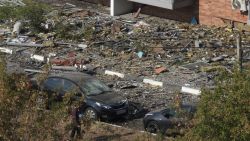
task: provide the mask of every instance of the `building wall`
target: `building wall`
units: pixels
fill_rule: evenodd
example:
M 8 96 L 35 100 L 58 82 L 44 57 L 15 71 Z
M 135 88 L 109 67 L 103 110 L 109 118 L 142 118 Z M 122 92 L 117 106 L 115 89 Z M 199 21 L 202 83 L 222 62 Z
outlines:
M 195 5 L 193 6 L 182 8 L 175 10 L 170 10 L 162 8 L 160 8 L 152 6 L 144 5 L 142 8 L 141 12 L 144 14 L 152 15 L 155 16 L 170 19 L 184 22 L 188 22 L 190 23 L 192 19 L 192 17 L 196 17 L 198 20 L 198 10 L 196 6 Z M 136 6 L 134 11 L 136 11 L 137 7 Z
M 187 22 L 191 22 L 192 17 L 196 17 L 198 20 L 198 4 L 196 4 L 193 6 L 182 8 L 175 10 L 170 10 L 162 8 L 147 5 L 143 5 L 135 3 L 134 4 L 134 8 L 133 12 L 136 12 L 139 7 L 142 6 L 142 8 L 141 13 L 150 15 L 165 18 L 180 21 Z M 110 0 L 82 0 L 84 1 L 92 3 L 96 3 L 101 4 L 108 6 L 110 5 Z
M 247 21 L 247 13 L 241 13 L 240 10 L 233 10 L 231 4 L 231 0 L 199 0 L 199 20 L 200 24 L 211 25 L 222 25 L 227 24 L 230 20 L 233 21 L 242 23 L 246 23 Z
M 141 12 L 145 14 L 171 19 L 186 22 L 191 22 L 192 17 L 196 17 L 200 24 L 209 25 L 219 25 L 217 26 L 228 24 L 231 22 L 229 21 L 235 21 L 236 25 L 238 23 L 247 23 L 247 13 L 243 13 L 243 14 L 238 10 L 233 10 L 231 4 L 231 0 L 196 0 L 195 4 L 192 6 L 178 9 L 174 10 L 170 10 L 156 7 L 153 6 L 143 5 L 142 10 Z M 110 0 L 83 0 L 86 1 L 94 3 L 97 3 L 109 6 L 109 4 Z M 136 11 L 140 5 L 139 4 L 135 4 L 135 8 L 133 12 L 137 12 Z

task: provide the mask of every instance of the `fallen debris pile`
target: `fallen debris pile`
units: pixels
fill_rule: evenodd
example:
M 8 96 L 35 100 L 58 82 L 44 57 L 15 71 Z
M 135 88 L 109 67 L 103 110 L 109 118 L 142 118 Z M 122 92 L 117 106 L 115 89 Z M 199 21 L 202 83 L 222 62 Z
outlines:
M 76 71 L 86 71 L 93 74 L 112 86 L 116 91 L 125 96 L 131 101 L 141 103 L 145 109 L 152 110 L 168 106 L 174 103 L 176 95 L 182 92 L 181 99 L 183 103 L 196 103 L 202 87 L 213 87 L 213 79 L 219 69 L 231 70 L 236 62 L 236 36 L 237 30 L 233 32 L 226 27 L 208 27 L 197 25 L 195 26 L 168 20 L 159 20 L 159 18 L 145 16 L 139 19 L 126 15 L 119 17 L 111 17 L 104 13 L 99 12 L 90 7 L 86 8 L 79 7 L 70 3 L 66 3 L 52 8 L 52 10 L 40 16 L 44 16 L 46 22 L 39 24 L 43 26 L 43 30 L 38 33 L 31 30 L 28 23 L 21 26 L 20 21 L 2 21 L 0 24 L 0 51 L 6 54 L 8 62 L 19 64 L 17 66 L 30 71 L 35 70 L 40 71 L 44 66 L 49 65 L 51 70 Z M 250 41 L 246 32 L 242 37 L 242 46 L 246 48 Z M 0 1 L 1 6 L 6 1 Z M 22 1 L 12 1 L 14 4 Z
M 22 0 L 0 0 L 0 6 L 25 6 L 25 2 L 24 4 Z

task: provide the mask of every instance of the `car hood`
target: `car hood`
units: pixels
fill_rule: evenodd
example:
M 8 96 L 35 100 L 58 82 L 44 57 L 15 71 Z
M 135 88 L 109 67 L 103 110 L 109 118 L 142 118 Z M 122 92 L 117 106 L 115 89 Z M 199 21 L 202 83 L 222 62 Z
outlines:
M 121 103 L 124 99 L 125 100 L 127 99 L 123 97 L 112 91 L 110 92 L 106 92 L 102 94 L 96 95 L 91 95 L 87 97 L 91 100 L 92 100 L 100 102 L 106 104 L 110 105 L 111 104 Z

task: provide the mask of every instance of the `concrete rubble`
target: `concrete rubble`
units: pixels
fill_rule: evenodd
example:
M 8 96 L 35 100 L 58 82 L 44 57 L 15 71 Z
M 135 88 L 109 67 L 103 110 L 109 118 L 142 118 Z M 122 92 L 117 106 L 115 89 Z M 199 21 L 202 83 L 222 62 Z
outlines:
M 8 6 L 10 5 L 13 6 L 23 6 L 26 4 L 22 2 L 24 1 L 20 0 L 0 0 L 0 7 L 3 6 L 9 5 Z
M 85 71 L 95 75 L 100 79 L 109 84 L 113 85 L 113 89 L 119 92 L 133 102 L 140 103 L 142 107 L 148 110 L 154 110 L 169 106 L 175 103 L 175 98 L 178 93 L 182 93 L 180 96 L 183 103 L 196 103 L 199 99 L 200 89 L 213 87 L 213 78 L 218 74 L 217 69 L 222 67 L 230 71 L 236 62 L 236 31 L 232 32 L 226 27 L 209 27 L 198 25 L 192 25 L 140 14 L 140 18 L 135 18 L 129 14 L 118 17 L 112 17 L 108 15 L 106 10 L 90 4 L 83 4 L 83 1 L 81 6 L 69 3 L 59 5 L 46 15 L 48 21 L 52 21 L 53 26 L 57 27 L 56 31 L 52 29 L 38 35 L 30 34 L 30 31 L 23 31 L 18 28 L 20 23 L 13 22 L 11 27 L 4 21 L 0 23 L 0 51 L 6 53 L 7 62 L 15 63 L 19 66 L 27 71 L 36 70 L 36 72 L 42 72 L 43 65 L 50 64 L 52 70 L 77 71 Z M 250 41 L 247 34 L 242 34 L 243 39 L 242 44 L 246 48 Z M 51 41 L 53 45 L 44 45 L 44 41 Z M 17 33 L 17 37 L 11 36 L 11 31 Z M 13 1 L 13 3 L 21 3 L 21 1 Z M 1 6 L 5 1 L 1 0 L 0 3 Z

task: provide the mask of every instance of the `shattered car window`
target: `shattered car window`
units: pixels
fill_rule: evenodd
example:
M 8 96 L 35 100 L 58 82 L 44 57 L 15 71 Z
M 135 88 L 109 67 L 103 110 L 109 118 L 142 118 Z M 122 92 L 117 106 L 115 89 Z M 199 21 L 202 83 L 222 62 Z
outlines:
M 62 83 L 62 79 L 56 78 L 49 78 L 45 83 L 45 85 L 46 89 L 54 91 L 58 91 L 63 88 Z
M 96 95 L 101 94 L 105 92 L 111 91 L 109 87 L 100 81 L 96 80 L 97 79 L 93 79 L 91 80 L 90 80 L 86 82 L 81 86 L 84 91 L 85 91 L 87 95 Z
M 70 91 L 74 89 L 76 87 L 75 84 L 74 84 L 68 80 L 64 79 L 63 83 L 64 85 L 63 84 L 64 88 L 64 91 Z
M 167 118 L 170 118 L 176 116 L 176 111 L 172 109 L 167 109 L 163 111 L 163 115 Z

